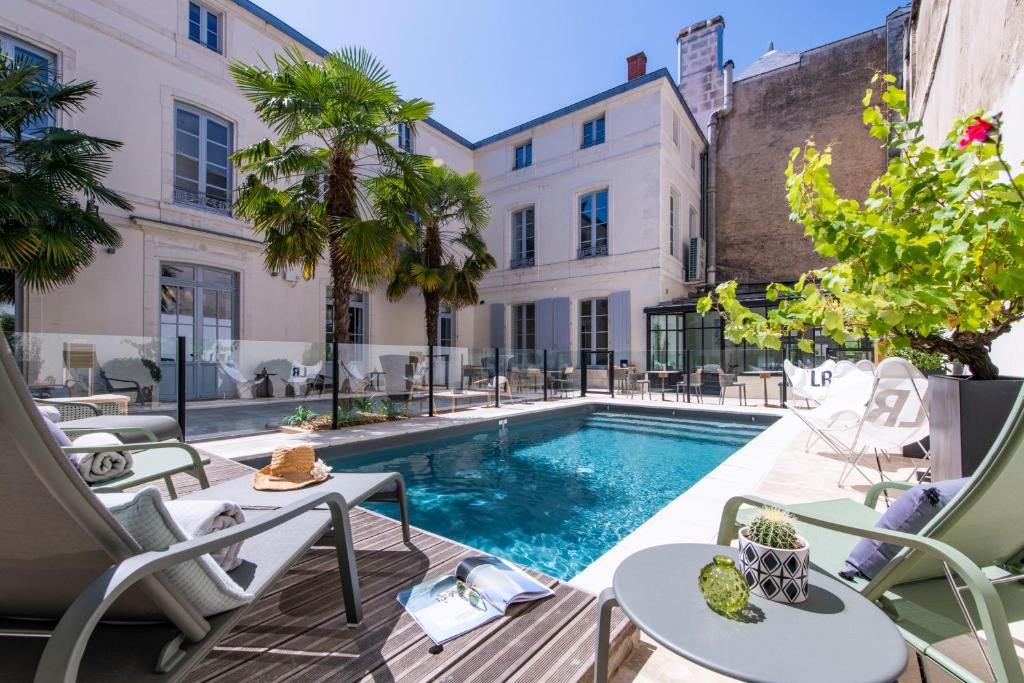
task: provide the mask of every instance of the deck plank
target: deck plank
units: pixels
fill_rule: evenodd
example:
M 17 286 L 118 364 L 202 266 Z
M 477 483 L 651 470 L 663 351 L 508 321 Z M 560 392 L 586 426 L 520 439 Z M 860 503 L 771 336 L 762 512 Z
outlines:
M 395 598 L 399 591 L 433 576 L 451 573 L 461 559 L 477 551 L 414 527 L 410 545 L 403 543 L 399 522 L 359 507 L 351 512 L 352 531 L 363 598 L 364 620 L 358 627 L 347 626 L 335 553 L 327 538 L 309 550 L 258 602 L 185 680 L 194 682 L 225 683 L 236 681 L 431 681 L 488 683 L 502 681 L 577 683 L 592 675 L 595 622 L 595 597 L 533 570 L 526 571 L 556 592 L 551 599 L 511 607 L 509 615 L 446 644 L 439 654 L 431 654 L 431 642 Z M 251 467 L 214 457 L 206 471 L 211 484 L 251 474 Z M 616 612 L 613 622 L 613 640 L 621 649 L 630 647 L 637 631 Z M 189 475 L 175 475 L 174 484 L 179 496 L 199 487 Z

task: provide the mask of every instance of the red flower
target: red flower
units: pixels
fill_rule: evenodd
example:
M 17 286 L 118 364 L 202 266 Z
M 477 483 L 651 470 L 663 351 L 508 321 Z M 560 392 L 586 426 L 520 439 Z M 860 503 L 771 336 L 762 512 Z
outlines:
M 985 142 L 989 140 L 990 131 L 993 131 L 994 126 L 980 117 L 975 117 L 976 123 L 967 126 L 965 130 L 965 136 L 958 142 L 961 149 L 965 148 L 973 142 Z

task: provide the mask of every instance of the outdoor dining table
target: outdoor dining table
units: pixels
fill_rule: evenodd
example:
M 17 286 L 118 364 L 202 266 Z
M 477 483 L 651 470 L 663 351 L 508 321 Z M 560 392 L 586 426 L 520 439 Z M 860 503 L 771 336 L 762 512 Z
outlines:
M 768 395 L 768 379 L 772 377 L 782 377 L 782 371 L 770 371 L 757 370 L 739 373 L 744 376 L 755 376 L 761 378 L 763 382 L 764 396 L 764 402 L 761 407 L 779 408 L 784 407 L 778 404 L 773 404 L 769 402 Z
M 655 371 L 646 371 L 646 375 L 649 382 L 651 375 L 654 375 L 660 378 L 661 382 L 660 383 L 661 397 L 663 401 L 666 400 L 665 393 L 666 384 L 669 373 L 667 370 L 659 370 Z
M 665 648 L 705 668 L 744 681 L 771 683 L 890 683 L 900 678 L 907 664 L 907 646 L 892 620 L 871 602 L 843 583 L 811 569 L 808 600 L 795 604 L 783 604 L 751 595 L 747 607 L 731 618 L 714 611 L 707 605 L 697 583 L 700 570 L 718 554 L 738 558 L 735 548 L 706 544 L 671 544 L 644 549 L 624 559 L 615 572 L 612 587 L 604 590 L 597 601 L 598 625 L 594 681 L 607 682 L 611 607 L 617 605 L 639 629 Z

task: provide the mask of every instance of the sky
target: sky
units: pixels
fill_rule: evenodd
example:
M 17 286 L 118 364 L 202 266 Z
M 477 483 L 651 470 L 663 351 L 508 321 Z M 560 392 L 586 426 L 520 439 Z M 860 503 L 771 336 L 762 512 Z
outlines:
M 887 14 L 907 1 L 893 0 L 589 0 L 255 0 L 258 4 L 329 50 L 355 44 L 369 49 L 388 67 L 405 97 L 418 97 L 435 102 L 433 118 L 473 142 L 625 82 L 627 56 L 643 50 L 648 58 L 648 72 L 667 66 L 674 79 L 678 77 L 675 38 L 680 28 L 720 14 L 725 18 L 724 55 L 735 62 L 737 74 L 766 51 L 770 40 L 778 50 L 801 51 L 882 25 Z

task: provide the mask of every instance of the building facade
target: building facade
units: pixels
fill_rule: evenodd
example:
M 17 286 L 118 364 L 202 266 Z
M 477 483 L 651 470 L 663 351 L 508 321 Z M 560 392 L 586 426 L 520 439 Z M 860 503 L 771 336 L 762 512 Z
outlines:
M 247 0 L 150 0 L 140 3 L 93 0 L 10 0 L 0 20 L 0 51 L 48 62 L 64 81 L 96 80 L 100 91 L 83 112 L 63 117 L 57 124 L 122 141 L 106 183 L 134 203 L 133 212 L 102 210 L 123 237 L 124 245 L 112 253 L 101 252 L 71 287 L 25 294 L 17 304 L 21 330 L 58 335 L 106 335 L 188 340 L 188 357 L 215 377 L 216 362 L 233 340 L 316 344 L 329 336 L 329 271 L 323 266 L 309 282 L 295 272 L 266 272 L 258 239 L 247 224 L 231 215 L 232 193 L 242 179 L 228 155 L 270 134 L 232 81 L 227 67 L 233 59 L 252 63 L 294 44 L 310 59 L 318 59 L 326 50 Z M 470 142 L 431 119 L 413 130 L 396 131 L 395 145 L 440 160 L 460 172 L 478 170 L 494 212 L 484 235 L 500 266 L 482 282 L 480 305 L 443 313 L 440 344 L 461 347 L 548 348 L 568 355 L 582 346 L 615 347 L 623 358 L 644 360 L 643 307 L 686 294 L 683 262 L 691 233 L 698 231 L 701 201 L 700 167 L 705 141 L 666 69 L 647 74 L 643 53 L 630 57 L 627 83 L 479 142 Z M 398 303 L 388 302 L 382 288 L 353 295 L 352 333 L 361 344 L 378 347 L 360 355 L 368 363 L 392 346 L 424 345 L 422 298 L 411 294 Z M 161 359 L 173 359 L 173 349 L 160 349 Z M 203 398 L 199 381 L 190 391 Z

